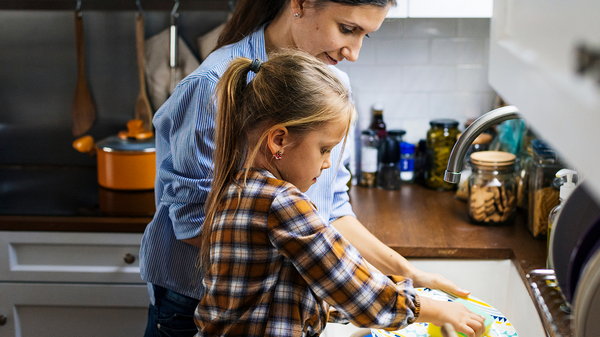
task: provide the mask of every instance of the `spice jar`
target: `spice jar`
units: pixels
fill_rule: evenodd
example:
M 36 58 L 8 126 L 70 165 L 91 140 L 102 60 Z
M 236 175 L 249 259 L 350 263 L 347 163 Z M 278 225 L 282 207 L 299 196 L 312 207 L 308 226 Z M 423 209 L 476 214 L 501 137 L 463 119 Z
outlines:
M 511 153 L 499 151 L 481 151 L 473 153 L 470 157 L 471 165 L 473 171 L 469 179 L 469 188 L 468 211 L 470 219 L 475 223 L 486 225 L 499 225 L 511 223 L 514 218 L 516 207 L 516 182 L 514 168 L 516 156 Z
M 547 145 L 543 140 L 535 139 L 531 141 L 533 153 L 532 159 L 529 167 L 530 171 L 528 175 L 529 184 L 528 199 L 528 228 L 534 237 L 547 234 L 548 218 L 550 212 L 559 202 L 559 190 L 553 186 L 556 172 L 563 168 L 562 164 L 560 163 L 554 150 Z
M 457 140 L 459 132 L 458 127 L 458 121 L 451 119 L 438 119 L 430 121 L 430 128 L 427 133 L 427 148 L 429 169 L 425 173 L 425 182 L 428 187 L 441 190 L 451 190 L 456 188 L 456 185 L 444 181 L 444 174 L 447 167 L 448 160 L 452 149 Z
M 361 173 L 359 183 L 361 186 L 368 187 L 376 187 L 376 181 L 378 161 L 378 138 L 376 132 L 370 129 L 361 131 Z

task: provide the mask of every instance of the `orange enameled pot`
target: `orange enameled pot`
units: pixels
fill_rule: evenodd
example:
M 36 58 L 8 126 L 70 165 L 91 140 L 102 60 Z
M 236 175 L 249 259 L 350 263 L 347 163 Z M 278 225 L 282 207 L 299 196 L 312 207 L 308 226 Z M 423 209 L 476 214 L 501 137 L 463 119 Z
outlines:
M 73 147 L 80 152 L 89 153 L 95 153 L 97 157 L 97 173 L 99 185 L 108 189 L 121 190 L 150 190 L 154 189 L 156 167 L 155 142 L 152 132 L 139 132 L 137 120 L 133 120 L 128 123 L 128 131 L 121 131 L 118 136 L 111 136 L 94 145 L 94 139 L 90 136 L 84 136 L 74 141 Z

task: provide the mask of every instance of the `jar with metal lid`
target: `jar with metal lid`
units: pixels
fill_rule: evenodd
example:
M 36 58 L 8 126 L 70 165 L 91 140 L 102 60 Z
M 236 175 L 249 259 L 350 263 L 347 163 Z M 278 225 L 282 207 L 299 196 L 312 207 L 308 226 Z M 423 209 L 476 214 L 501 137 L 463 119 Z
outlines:
M 470 219 L 475 223 L 486 225 L 499 225 L 511 223 L 513 221 L 516 208 L 516 197 L 517 187 L 514 168 L 516 156 L 511 153 L 499 151 L 479 151 L 471 154 L 470 158 L 471 166 L 473 171 L 469 179 L 469 188 L 468 211 Z
M 430 122 L 430 128 L 427 133 L 427 137 L 428 169 L 425 173 L 425 182 L 428 187 L 440 190 L 452 190 L 456 188 L 456 185 L 444 181 L 444 174 L 447 167 L 448 160 L 452 149 L 457 140 L 459 132 L 458 128 L 459 122 L 452 119 L 435 119 Z

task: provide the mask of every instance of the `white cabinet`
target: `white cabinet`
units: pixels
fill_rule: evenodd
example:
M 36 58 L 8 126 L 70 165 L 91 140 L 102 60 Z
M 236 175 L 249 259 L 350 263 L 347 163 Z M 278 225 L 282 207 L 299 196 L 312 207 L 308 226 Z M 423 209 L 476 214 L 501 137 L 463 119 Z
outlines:
M 568 163 L 580 171 L 596 198 L 600 202 L 600 175 L 598 171 L 600 165 L 598 128 L 600 124 L 600 61 L 588 73 L 578 74 L 578 47 L 582 46 L 600 58 L 600 21 L 598 17 L 600 2 L 596 0 L 551 1 L 536 0 L 496 0 L 491 26 L 490 51 L 490 84 L 509 103 L 518 107 L 527 122 L 565 158 Z
M 493 4 L 493 0 L 399 0 L 396 7 L 391 9 L 388 14 L 388 18 L 404 18 L 408 17 L 415 18 L 489 18 L 492 16 Z
M 63 337 L 78 336 L 142 336 L 145 327 L 148 304 L 147 288 L 139 276 L 138 253 L 142 234 L 103 233 L 26 232 L 0 231 L 0 329 L 0 337 L 59 336 Z

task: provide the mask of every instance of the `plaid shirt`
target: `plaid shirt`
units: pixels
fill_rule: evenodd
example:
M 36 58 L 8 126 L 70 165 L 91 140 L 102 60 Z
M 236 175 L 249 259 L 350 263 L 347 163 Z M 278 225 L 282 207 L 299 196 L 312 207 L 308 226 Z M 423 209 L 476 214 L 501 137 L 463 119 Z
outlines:
M 239 189 L 232 185 L 226 193 L 216 216 L 211 235 L 211 266 L 204 278 L 205 292 L 195 313 L 195 319 L 199 329 L 198 336 L 303 336 L 318 335 L 324 328 L 327 321 L 331 321 L 329 305 L 334 306 L 340 315 L 358 326 L 397 329 L 413 322 L 419 314 L 419 304 L 411 280 L 396 276 L 389 278 L 370 268 L 355 248 L 348 243 L 333 227 L 317 215 L 314 205 L 292 184 L 277 179 L 266 170 L 251 170 L 246 185 L 238 196 Z

